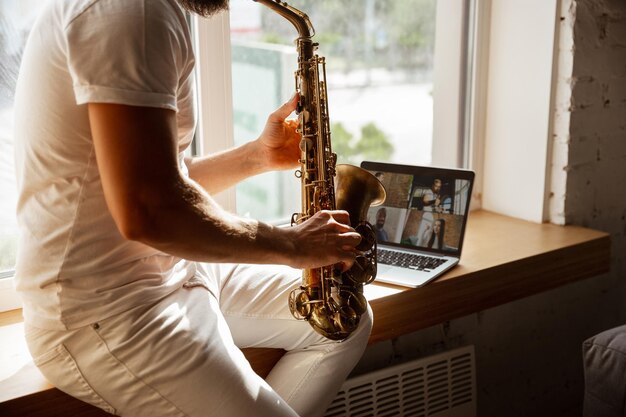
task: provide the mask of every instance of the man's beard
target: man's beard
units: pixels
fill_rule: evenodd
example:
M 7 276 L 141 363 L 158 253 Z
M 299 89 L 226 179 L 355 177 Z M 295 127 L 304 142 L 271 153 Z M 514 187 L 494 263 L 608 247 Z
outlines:
M 213 15 L 221 11 L 228 10 L 229 0 L 177 0 L 181 6 L 185 9 L 189 11 L 197 14 L 204 17 L 208 17 Z

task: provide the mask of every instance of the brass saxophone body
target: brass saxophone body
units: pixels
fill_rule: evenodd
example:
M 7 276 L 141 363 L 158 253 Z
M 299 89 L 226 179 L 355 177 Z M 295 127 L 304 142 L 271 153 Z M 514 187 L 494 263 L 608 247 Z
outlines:
M 360 252 L 352 268 L 342 273 L 335 265 L 303 270 L 302 285 L 290 294 L 289 307 L 295 318 L 307 320 L 317 332 L 330 339 L 343 341 L 358 327 L 360 317 L 367 309 L 367 301 L 363 293 L 363 286 L 373 281 L 376 274 L 376 241 L 374 229 L 366 220 L 369 206 L 383 204 L 386 195 L 385 189 L 375 176 L 358 167 L 350 165 L 336 165 L 337 156 L 332 151 L 326 87 L 325 59 L 315 53 L 318 45 L 312 41 L 314 29 L 307 15 L 299 10 L 279 0 L 254 0 L 268 7 L 291 22 L 298 32 L 296 43 L 298 58 L 298 68 L 295 74 L 296 88 L 299 98 L 296 111 L 299 119 L 300 146 L 301 152 L 300 167 L 295 174 L 301 181 L 302 212 L 292 215 L 292 225 L 302 223 L 321 210 L 345 210 L 349 213 L 351 225 L 362 235 L 362 242 L 356 247 Z

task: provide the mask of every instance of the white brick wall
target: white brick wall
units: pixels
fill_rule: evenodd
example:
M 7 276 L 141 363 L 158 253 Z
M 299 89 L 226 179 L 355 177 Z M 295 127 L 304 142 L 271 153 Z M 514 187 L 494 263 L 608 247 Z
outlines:
M 560 19 L 557 50 L 555 89 L 552 147 L 552 155 L 550 169 L 550 185 L 549 218 L 552 223 L 561 225 L 565 224 L 565 207 L 567 176 L 567 170 L 570 134 L 572 91 L 572 86 L 575 81 L 572 77 L 574 43 L 573 30 L 576 18 L 576 0 L 562 0 L 560 6 Z
M 613 257 L 611 274 L 617 287 L 626 295 L 626 271 L 624 261 L 626 254 L 626 2 L 622 0 L 575 0 L 575 23 L 573 29 L 573 65 L 571 77 L 573 81 L 570 114 L 568 161 L 566 166 L 567 178 L 565 205 L 565 222 L 600 229 L 611 233 Z M 621 318 L 626 321 L 626 297 L 622 297 L 619 307 L 622 311 Z

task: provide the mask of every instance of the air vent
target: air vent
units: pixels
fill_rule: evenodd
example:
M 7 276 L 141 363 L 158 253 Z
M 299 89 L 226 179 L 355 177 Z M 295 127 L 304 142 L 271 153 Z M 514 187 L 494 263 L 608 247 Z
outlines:
M 416 360 L 352 378 L 346 381 L 335 399 L 326 412 L 324 417 L 476 417 L 476 393 L 474 347 L 468 346 Z

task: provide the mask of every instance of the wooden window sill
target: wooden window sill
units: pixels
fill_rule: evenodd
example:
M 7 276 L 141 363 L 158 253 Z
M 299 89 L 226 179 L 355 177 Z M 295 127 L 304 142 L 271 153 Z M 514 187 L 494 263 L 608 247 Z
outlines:
M 548 224 L 536 224 L 483 211 L 477 211 L 470 214 L 463 255 L 459 265 L 438 279 L 421 288 L 412 289 L 382 284 L 373 284 L 366 287 L 366 293 L 374 311 L 375 318 L 370 344 L 390 339 L 440 323 L 503 304 L 583 279 L 593 277 L 609 271 L 610 259 L 610 236 L 606 233 L 575 226 L 559 226 Z M 24 341 L 21 312 L 0 313 L 0 414 L 4 416 L 15 415 L 49 415 L 50 405 L 67 413 L 73 410 L 72 415 L 94 416 L 107 414 L 71 398 L 52 387 L 33 365 Z M 246 355 L 258 373 L 264 377 L 284 352 L 273 349 L 245 349 Z

